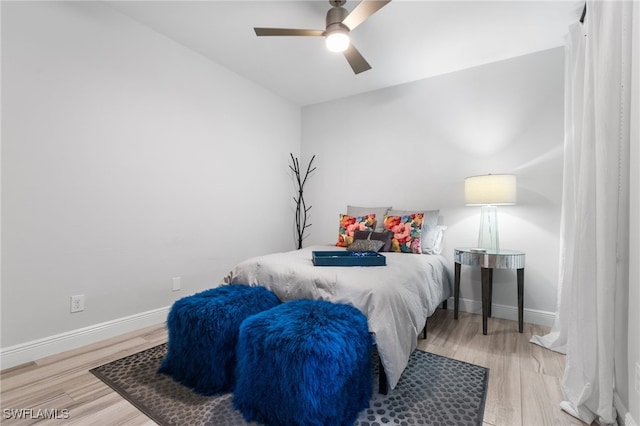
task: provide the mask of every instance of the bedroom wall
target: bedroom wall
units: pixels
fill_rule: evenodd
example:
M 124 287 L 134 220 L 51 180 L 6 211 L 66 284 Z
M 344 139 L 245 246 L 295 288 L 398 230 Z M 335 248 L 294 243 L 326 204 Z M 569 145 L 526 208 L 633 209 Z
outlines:
M 628 315 L 627 368 L 628 401 L 626 405 L 629 411 L 625 419 L 625 424 L 628 426 L 640 424 L 640 309 L 637 309 L 640 305 L 640 90 L 632 90 L 631 95 L 630 115 L 631 119 L 630 128 L 630 210 L 629 214 L 630 222 L 629 284 Z M 632 60 L 631 87 L 640 88 L 640 5 L 636 3 L 633 6 L 632 19 L 633 34 L 632 41 Z M 615 350 L 619 350 L 622 345 L 618 344 Z
M 99 324 L 167 306 L 180 297 L 215 285 L 237 262 L 249 256 L 295 248 L 291 221 L 293 182 L 288 171 L 289 153 L 299 154 L 300 108 L 97 2 L 2 2 L 2 240 L 1 345 L 3 349 Z M 85 295 L 85 312 L 70 314 L 70 295 Z M 173 277 L 181 277 L 182 290 L 172 293 Z
M 310 232 L 305 244 L 334 243 L 337 238 L 338 214 L 345 213 L 347 204 L 370 206 L 390 205 L 400 209 L 440 209 L 441 222 L 447 225 L 445 255 L 453 263 L 453 248 L 464 246 L 476 246 L 480 214 L 479 207 L 464 207 L 464 177 L 478 174 L 515 173 L 518 179 L 518 205 L 499 207 L 500 247 L 526 251 L 525 294 L 525 321 L 552 325 L 557 289 L 563 146 L 563 95 L 564 57 L 562 47 L 335 101 L 304 107 L 302 113 L 302 152 L 305 159 L 316 153 L 317 173 L 308 183 L 307 202 L 313 205 Z M 497 270 L 494 275 L 494 315 L 516 319 L 517 295 L 514 271 Z M 463 267 L 461 285 L 462 309 L 480 312 L 480 269 Z

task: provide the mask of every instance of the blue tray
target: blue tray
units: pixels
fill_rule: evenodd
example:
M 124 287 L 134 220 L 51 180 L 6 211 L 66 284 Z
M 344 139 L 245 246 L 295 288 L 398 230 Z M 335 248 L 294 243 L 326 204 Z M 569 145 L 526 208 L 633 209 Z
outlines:
M 386 257 L 376 252 L 370 251 L 313 251 L 312 256 L 313 264 L 316 266 L 386 266 Z

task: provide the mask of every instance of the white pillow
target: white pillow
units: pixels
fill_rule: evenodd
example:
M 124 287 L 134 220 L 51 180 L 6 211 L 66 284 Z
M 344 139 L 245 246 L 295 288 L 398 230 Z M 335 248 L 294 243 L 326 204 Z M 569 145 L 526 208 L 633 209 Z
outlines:
M 429 233 L 437 227 L 439 210 L 389 210 L 387 213 L 388 216 L 400 216 L 418 213 L 424 213 L 421 237 L 421 244 L 422 252 L 426 254 L 440 254 L 438 253 L 433 253 L 434 246 L 433 243 L 433 237 Z
M 347 215 L 356 217 L 365 216 L 371 214 L 376 214 L 376 223 L 374 231 L 377 232 L 382 232 L 384 229 L 384 217 L 391 208 L 391 206 L 385 207 L 363 207 L 347 205 Z
M 421 241 L 426 241 L 426 243 L 430 248 L 426 249 L 422 249 L 424 254 L 433 254 L 437 255 L 441 254 L 444 247 L 444 236 L 447 226 L 441 225 L 437 225 L 437 226 L 429 230 L 426 235 Z

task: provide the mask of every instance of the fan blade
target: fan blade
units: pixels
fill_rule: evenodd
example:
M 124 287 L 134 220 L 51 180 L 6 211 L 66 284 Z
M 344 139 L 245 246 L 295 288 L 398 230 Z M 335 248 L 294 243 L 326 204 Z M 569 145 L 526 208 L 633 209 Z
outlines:
M 362 0 L 349 14 L 342 22 L 345 25 L 351 30 L 353 30 L 368 18 L 391 1 L 392 0 Z
M 369 64 L 355 47 L 351 43 L 348 48 L 343 53 L 349 64 L 353 70 L 355 74 L 357 74 L 366 71 L 372 68 Z
M 254 27 L 254 30 L 257 36 L 324 36 L 324 30 L 297 29 L 271 28 L 262 28 Z

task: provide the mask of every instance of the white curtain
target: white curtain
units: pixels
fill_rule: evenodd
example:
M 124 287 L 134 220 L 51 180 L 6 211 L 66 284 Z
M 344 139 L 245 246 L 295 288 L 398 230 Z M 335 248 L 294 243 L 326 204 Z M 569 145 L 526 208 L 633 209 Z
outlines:
M 561 224 L 560 269 L 556 319 L 550 333 L 545 336 L 533 336 L 532 342 L 566 354 L 566 366 L 561 386 L 564 398 L 560 408 L 588 423 L 597 420 L 602 424 L 616 424 L 616 412 L 613 406 L 615 297 L 628 278 L 624 271 L 628 264 L 628 214 L 629 178 L 628 161 L 630 118 L 629 107 L 631 60 L 631 13 L 635 3 L 626 1 L 599 1 L 587 1 L 587 12 L 584 25 L 577 23 L 570 27 L 565 49 L 565 136 L 563 198 Z

